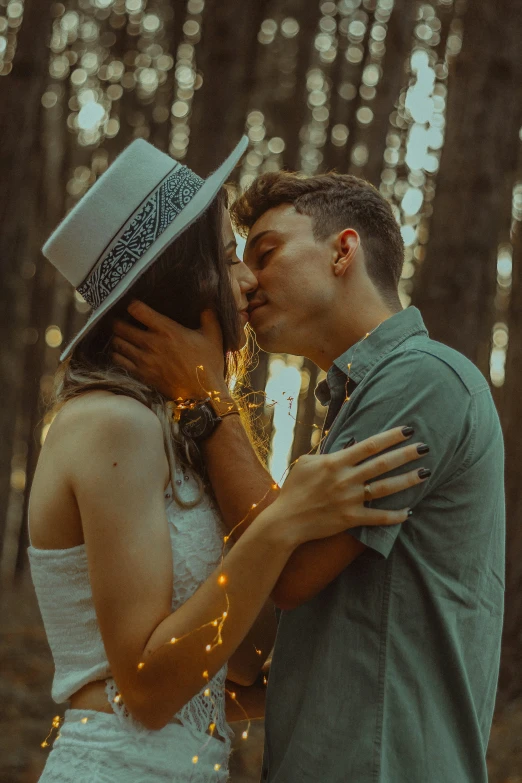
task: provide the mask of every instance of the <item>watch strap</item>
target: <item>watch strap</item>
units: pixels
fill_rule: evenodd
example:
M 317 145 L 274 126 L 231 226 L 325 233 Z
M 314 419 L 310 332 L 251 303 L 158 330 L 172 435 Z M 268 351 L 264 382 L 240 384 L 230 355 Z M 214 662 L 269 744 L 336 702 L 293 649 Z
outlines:
M 237 404 L 232 397 L 220 397 L 216 398 L 211 398 L 206 401 L 213 409 L 217 416 L 221 418 L 234 414 L 240 414 L 240 412 Z

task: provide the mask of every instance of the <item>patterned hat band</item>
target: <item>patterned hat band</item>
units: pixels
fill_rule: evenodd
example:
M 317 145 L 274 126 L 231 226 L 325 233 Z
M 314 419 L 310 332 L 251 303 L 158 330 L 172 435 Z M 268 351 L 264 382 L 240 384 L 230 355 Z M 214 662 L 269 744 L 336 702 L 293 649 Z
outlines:
M 77 289 L 95 312 L 102 303 L 131 270 L 134 266 L 192 199 L 205 182 L 185 166 L 177 166 L 145 202 L 108 253 L 99 260 L 87 278 Z

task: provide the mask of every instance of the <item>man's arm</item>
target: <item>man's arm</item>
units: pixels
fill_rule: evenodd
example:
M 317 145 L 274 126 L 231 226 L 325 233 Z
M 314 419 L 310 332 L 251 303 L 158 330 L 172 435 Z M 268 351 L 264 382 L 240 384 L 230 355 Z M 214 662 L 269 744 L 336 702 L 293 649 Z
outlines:
M 229 530 L 234 530 L 233 537 L 238 538 L 261 511 L 272 503 L 277 496 L 277 485 L 260 461 L 241 422 L 240 416 L 225 416 L 213 434 L 201 446 L 208 474 L 225 523 Z
M 260 673 L 273 649 L 277 628 L 277 623 L 274 604 L 269 598 L 252 627 L 228 662 L 228 679 L 241 686 L 251 687 L 258 678 Z
M 265 708 L 267 675 L 263 671 L 252 685 L 246 687 L 239 685 L 232 681 L 227 680 L 226 687 L 226 718 L 229 723 L 241 721 L 261 719 L 265 717 Z
M 227 416 L 203 446 L 203 452 L 209 476 L 225 523 L 230 530 L 244 520 L 235 532 L 239 536 L 263 509 L 272 503 L 276 496 L 273 479 L 260 462 L 238 416 Z M 345 532 L 328 538 L 309 542 L 294 551 L 280 577 L 272 594 L 275 604 L 282 609 L 291 609 L 316 595 L 364 550 L 365 546 Z

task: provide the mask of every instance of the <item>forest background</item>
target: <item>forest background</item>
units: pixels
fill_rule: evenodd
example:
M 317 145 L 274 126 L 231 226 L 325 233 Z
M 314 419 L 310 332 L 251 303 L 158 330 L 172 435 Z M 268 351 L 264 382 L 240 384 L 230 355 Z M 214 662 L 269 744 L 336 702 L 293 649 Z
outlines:
M 505 433 L 508 528 L 505 630 L 497 706 L 488 759 L 491 783 L 522 783 L 522 491 L 522 396 L 516 384 L 522 369 L 522 8 L 517 0 L 79 0 L 47 3 L 35 0 L 0 0 L 0 416 L 0 578 L 2 590 L 0 652 L 0 779 L 6 783 L 34 783 L 49 752 L 41 747 L 55 715 L 64 713 L 50 700 L 51 662 L 28 573 L 26 516 L 31 477 L 49 424 L 44 405 L 62 346 L 86 319 L 87 304 L 44 261 L 39 250 L 51 230 L 133 138 L 143 137 L 205 176 L 221 162 L 246 128 L 250 149 L 236 175 L 238 188 L 246 187 L 259 172 L 288 168 L 311 174 L 333 169 L 365 177 L 391 202 L 406 245 L 400 298 L 420 308 L 432 336 L 466 354 L 489 379 Z M 323 414 L 312 393 L 322 374 L 305 358 L 260 353 L 251 374 L 252 388 L 268 399 L 255 415 L 270 441 L 269 467 L 278 480 L 289 462 L 316 445 Z M 263 724 L 257 723 L 243 742 L 240 729 L 233 759 L 233 783 L 258 780 Z

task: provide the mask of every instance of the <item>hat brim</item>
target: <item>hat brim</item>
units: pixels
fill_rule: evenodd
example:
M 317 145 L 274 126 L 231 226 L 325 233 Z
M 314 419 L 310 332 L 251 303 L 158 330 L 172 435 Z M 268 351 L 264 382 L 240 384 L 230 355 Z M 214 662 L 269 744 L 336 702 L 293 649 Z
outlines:
M 149 269 L 166 247 L 182 234 L 187 228 L 205 212 L 217 195 L 220 189 L 228 178 L 246 150 L 248 145 L 248 137 L 244 136 L 224 163 L 212 174 L 206 180 L 187 206 L 183 209 L 142 257 L 107 297 L 101 305 L 93 312 L 84 326 L 69 343 L 60 356 L 60 361 L 65 361 L 79 343 L 94 327 L 103 317 L 128 291 L 131 286 Z

